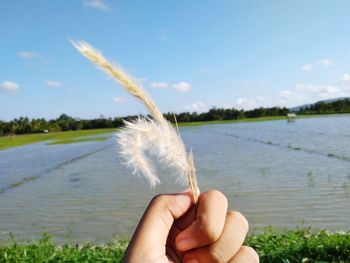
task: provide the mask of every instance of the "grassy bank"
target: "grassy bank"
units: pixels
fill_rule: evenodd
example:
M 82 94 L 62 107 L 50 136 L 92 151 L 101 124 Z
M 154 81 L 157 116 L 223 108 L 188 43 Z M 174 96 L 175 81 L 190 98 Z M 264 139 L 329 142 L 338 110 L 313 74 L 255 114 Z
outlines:
M 106 139 L 109 137 L 98 137 L 82 138 L 84 137 L 102 134 L 105 133 L 110 133 L 117 130 L 115 128 L 110 128 L 106 129 L 98 129 L 84 130 L 74 131 L 58 132 L 35 134 L 31 134 L 11 136 L 0 136 L 0 150 L 8 149 L 8 148 L 25 145 L 38 142 L 47 141 L 53 141 L 48 144 L 60 144 L 75 143 L 87 141 L 101 141 Z M 187 122 L 179 123 L 179 126 L 185 127 L 188 126 L 197 126 L 219 124 L 239 123 L 246 122 L 256 122 L 267 121 L 282 120 L 286 120 L 286 116 L 276 116 L 272 117 L 246 118 L 235 120 L 222 120 L 214 121 L 192 122 Z M 350 116 L 350 114 L 326 114 L 328 115 L 320 114 L 315 115 L 299 115 L 298 118 L 310 118 L 329 117 L 337 115 L 340 116 Z
M 252 122 L 270 121 L 277 120 L 286 120 L 286 117 L 284 116 L 274 116 L 272 117 L 267 117 L 249 118 L 245 118 L 234 120 L 221 120 L 207 121 L 191 122 L 187 122 L 179 123 L 179 126 L 198 126 L 216 124 L 226 124 L 233 123 Z
M 213 121 L 193 122 L 187 122 L 179 123 L 179 126 L 197 126 L 215 124 L 223 124 L 236 123 L 257 122 L 267 121 L 282 120 L 286 120 L 288 119 L 284 116 L 272 116 L 268 117 L 264 117 L 250 118 L 245 118 L 234 120 L 221 120 Z M 298 115 L 296 119 L 315 118 L 327 117 L 342 116 L 349 116 L 350 118 L 350 114 L 344 113 L 342 114 L 318 114 L 302 115 Z
M 116 130 L 115 128 L 110 128 L 108 129 L 103 129 L 81 130 L 77 131 L 55 132 L 49 133 L 31 134 L 11 136 L 4 136 L 0 137 L 0 150 L 8 149 L 8 148 L 25 145 L 38 142 L 47 141 L 53 141 L 49 144 L 60 144 L 76 142 L 88 141 L 95 140 L 93 141 L 107 139 L 107 137 L 85 138 L 81 138 L 83 137 L 92 136 L 106 133 L 110 133 Z
M 11 136 L 0 136 L 0 150 L 4 150 L 13 147 L 21 146 L 33 143 L 45 141 L 51 141 L 47 144 L 51 145 L 54 144 L 62 144 L 83 142 L 90 141 L 101 141 L 106 139 L 109 137 L 95 137 L 85 138 L 88 136 L 92 136 L 111 132 L 116 131 L 116 128 L 111 128 L 107 129 L 101 129 L 81 130 L 77 131 L 55 132 L 50 133 L 30 134 Z M 236 120 L 218 121 L 193 122 L 185 123 L 179 123 L 179 126 L 197 126 L 215 124 L 237 123 L 242 122 L 251 122 L 266 121 L 286 119 L 282 115 L 277 117 L 272 117 L 250 118 Z
M 265 230 L 262 234 L 252 236 L 247 239 L 247 245 L 254 247 L 260 256 L 260 262 L 350 262 L 350 232 L 345 233 L 332 233 L 324 230 L 322 231 L 314 232 L 306 228 L 297 230 L 285 231 L 278 231 L 270 228 Z M 45 236 L 39 241 L 23 245 L 13 242 L 7 246 L 0 247 L 0 262 L 121 262 L 127 244 L 126 240 L 99 246 L 87 245 L 82 246 L 78 245 L 70 245 L 58 246 L 53 244 L 49 237 Z

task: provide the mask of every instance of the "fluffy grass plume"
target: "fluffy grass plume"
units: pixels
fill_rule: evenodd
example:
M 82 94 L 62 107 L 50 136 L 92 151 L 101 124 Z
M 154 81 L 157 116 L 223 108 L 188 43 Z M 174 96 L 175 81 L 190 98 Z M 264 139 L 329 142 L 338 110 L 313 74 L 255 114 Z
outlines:
M 160 183 L 159 177 L 156 175 L 154 166 L 149 158 L 146 157 L 149 155 L 154 156 L 158 161 L 174 169 L 176 173 L 178 182 L 187 183 L 192 191 L 195 204 L 198 200 L 199 190 L 197 186 L 196 174 L 192 152 L 187 152 L 179 134 L 164 117 L 152 99 L 140 86 L 136 81 L 119 67 L 109 62 L 102 54 L 87 43 L 83 41 L 77 42 L 72 42 L 79 52 L 116 80 L 124 89 L 143 103 L 148 110 L 152 118 L 142 118 L 129 122 L 125 121 L 125 126 L 118 135 L 118 142 L 121 147 L 121 155 L 126 161 L 127 165 L 133 168 L 133 174 L 141 173 L 148 181 L 152 187 Z

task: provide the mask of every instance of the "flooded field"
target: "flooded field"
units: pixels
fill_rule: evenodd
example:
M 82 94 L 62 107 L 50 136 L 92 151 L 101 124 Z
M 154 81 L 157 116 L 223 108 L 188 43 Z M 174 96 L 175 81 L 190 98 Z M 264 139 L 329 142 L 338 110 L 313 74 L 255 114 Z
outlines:
M 309 226 L 334 230 L 350 230 L 350 115 L 317 118 L 299 119 L 293 123 L 278 121 L 185 127 L 180 130 L 187 147 L 193 149 L 201 192 L 215 188 L 224 192 L 229 200 L 230 208 L 244 213 L 250 222 L 251 229 L 259 229 L 270 225 L 283 228 L 292 228 L 302 224 Z M 144 181 L 131 175 L 131 171 L 124 166 L 117 153 L 118 149 L 112 133 L 110 139 L 105 141 L 60 145 L 49 145 L 42 143 L 0 151 L 0 242 L 6 242 L 12 233 L 17 241 L 28 240 L 40 238 L 43 232 L 50 232 L 56 240 L 64 242 L 103 242 L 130 236 L 150 199 L 157 193 L 169 193 L 182 190 L 182 186 L 176 185 L 166 169 L 160 171 L 163 184 L 152 191 Z

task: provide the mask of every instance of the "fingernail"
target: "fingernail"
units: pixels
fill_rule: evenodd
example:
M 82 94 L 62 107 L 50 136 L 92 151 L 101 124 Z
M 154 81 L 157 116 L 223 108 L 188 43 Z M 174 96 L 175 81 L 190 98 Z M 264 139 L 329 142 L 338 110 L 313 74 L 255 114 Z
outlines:
M 195 243 L 193 239 L 191 238 L 186 238 L 179 240 L 177 243 L 177 248 L 182 251 L 185 251 L 191 249 L 195 247 Z
M 198 263 L 200 262 L 196 259 L 190 258 L 192 259 L 186 259 L 185 258 L 184 263 Z

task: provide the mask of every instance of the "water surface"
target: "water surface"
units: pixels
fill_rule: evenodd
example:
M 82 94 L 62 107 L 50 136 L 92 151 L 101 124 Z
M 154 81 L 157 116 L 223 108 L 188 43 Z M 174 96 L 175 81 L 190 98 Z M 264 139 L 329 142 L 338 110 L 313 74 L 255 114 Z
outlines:
M 194 153 L 200 187 L 202 192 L 213 188 L 221 190 L 227 196 L 231 209 L 238 210 L 245 214 L 252 228 L 260 229 L 269 225 L 286 228 L 292 228 L 303 223 L 318 228 L 327 228 L 333 230 L 350 230 L 350 116 L 345 116 L 299 119 L 293 123 L 278 121 L 185 127 L 180 130 L 186 144 Z M 6 242 L 11 231 L 17 240 L 27 240 L 39 238 L 43 232 L 50 232 L 60 242 L 105 242 L 113 239 L 130 236 L 150 199 L 157 193 L 168 193 L 181 190 L 183 187 L 174 184 L 169 171 L 161 169 L 163 184 L 154 190 L 150 189 L 142 179 L 131 175 L 130 170 L 125 167 L 117 154 L 118 148 L 112 135 L 109 140 L 101 142 L 90 142 L 62 145 L 48 145 L 41 143 L 0 151 L 0 242 Z

